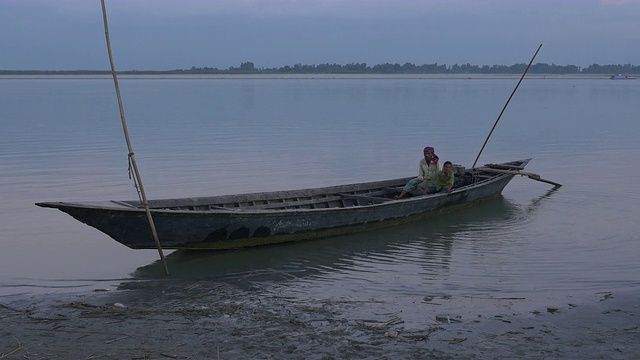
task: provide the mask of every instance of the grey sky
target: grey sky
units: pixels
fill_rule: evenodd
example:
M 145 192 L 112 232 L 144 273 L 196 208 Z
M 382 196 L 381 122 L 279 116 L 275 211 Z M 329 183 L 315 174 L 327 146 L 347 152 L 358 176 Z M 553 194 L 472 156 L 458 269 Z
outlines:
M 207 67 L 228 68 L 250 60 L 258 67 L 279 67 L 284 65 L 365 62 L 370 65 L 385 63 L 444 64 L 509 65 L 528 62 L 540 42 L 545 45 L 535 61 L 559 65 L 628 64 L 640 65 L 640 0 L 179 0 L 106 0 L 111 39 L 117 70 L 162 70 Z M 74 69 L 105 70 L 109 68 L 99 0 L 0 0 L 0 70 L 70 70 Z

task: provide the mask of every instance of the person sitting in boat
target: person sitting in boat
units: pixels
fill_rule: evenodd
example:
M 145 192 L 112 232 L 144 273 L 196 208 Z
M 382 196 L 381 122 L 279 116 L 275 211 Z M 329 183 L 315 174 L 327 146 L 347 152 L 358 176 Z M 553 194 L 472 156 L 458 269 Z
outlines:
M 451 193 L 454 183 L 454 174 L 452 168 L 453 164 L 449 161 L 445 161 L 442 170 L 438 172 L 430 178 L 427 189 L 425 190 L 425 194 L 427 193 L 431 194 L 432 193 L 444 192 Z
M 439 157 L 435 154 L 434 147 L 428 146 L 423 149 L 424 158 L 419 161 L 419 170 L 418 177 L 411 180 L 407 183 L 400 194 L 394 197 L 397 199 L 401 199 L 405 197 L 410 193 L 419 190 L 423 192 L 427 189 L 427 185 L 431 176 L 435 175 L 439 170 L 439 165 L 438 163 Z

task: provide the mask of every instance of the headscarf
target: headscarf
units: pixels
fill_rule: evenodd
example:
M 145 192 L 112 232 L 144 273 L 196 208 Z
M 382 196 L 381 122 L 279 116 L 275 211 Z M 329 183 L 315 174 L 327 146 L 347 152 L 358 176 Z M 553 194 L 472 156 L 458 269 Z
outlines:
M 433 154 L 431 162 L 434 164 L 437 164 L 439 159 L 439 158 L 435 153 L 434 147 L 428 146 L 424 148 L 423 152 L 429 152 Z

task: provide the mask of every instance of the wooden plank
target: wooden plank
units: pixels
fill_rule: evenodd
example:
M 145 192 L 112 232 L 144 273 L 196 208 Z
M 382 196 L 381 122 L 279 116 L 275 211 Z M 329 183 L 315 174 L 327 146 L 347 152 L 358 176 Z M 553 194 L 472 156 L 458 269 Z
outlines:
M 524 169 L 524 167 L 520 165 L 521 166 L 511 165 L 502 164 L 498 164 L 488 163 L 490 164 L 485 164 L 485 167 L 496 169 L 509 170 L 517 169 L 520 170 Z
M 322 203 L 332 201 L 340 200 L 342 198 L 339 196 L 330 196 L 328 197 L 324 197 L 307 200 L 285 201 L 280 203 L 266 204 L 247 207 L 242 207 L 244 208 L 253 210 L 256 209 L 268 209 L 287 208 L 300 206 L 304 206 L 318 203 Z
M 113 200 L 110 201 L 112 202 L 119 205 L 131 208 L 139 209 L 139 207 L 135 206 L 125 202 Z
M 338 194 L 341 196 L 345 198 L 352 199 L 360 199 L 370 201 L 372 201 L 376 203 L 381 203 L 389 201 L 391 201 L 391 199 L 378 197 L 366 196 L 362 195 L 344 194 Z
M 210 210 L 237 210 L 242 208 L 234 207 L 226 207 L 211 205 L 208 206 Z

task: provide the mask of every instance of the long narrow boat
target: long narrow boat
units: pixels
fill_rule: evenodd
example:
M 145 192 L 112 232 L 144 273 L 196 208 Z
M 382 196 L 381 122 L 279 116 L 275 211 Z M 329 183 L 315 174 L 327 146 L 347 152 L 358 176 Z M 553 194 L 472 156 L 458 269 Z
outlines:
M 325 237 L 370 230 L 422 219 L 435 214 L 450 211 L 463 206 L 469 206 L 499 195 L 515 175 L 520 173 L 531 159 L 527 159 L 497 164 L 488 164 L 483 167 L 467 170 L 458 167 L 453 192 L 413 196 L 398 200 L 393 198 L 412 177 L 310 189 L 174 199 L 149 200 L 149 205 L 162 247 L 169 249 L 229 249 Z M 59 209 L 78 220 L 103 232 L 122 244 L 135 249 L 154 249 L 156 245 L 150 229 L 145 210 L 139 201 L 110 201 L 73 203 L 61 202 L 40 202 L 38 206 Z

